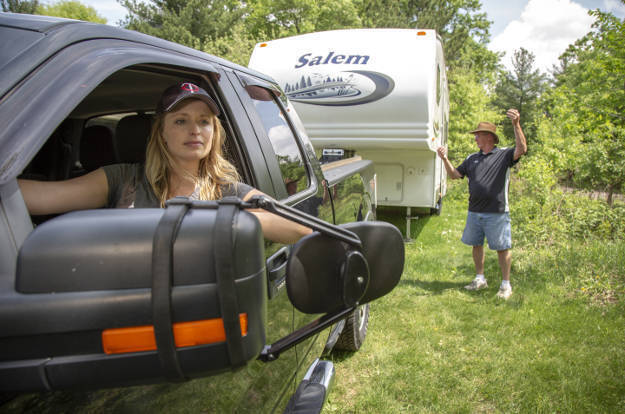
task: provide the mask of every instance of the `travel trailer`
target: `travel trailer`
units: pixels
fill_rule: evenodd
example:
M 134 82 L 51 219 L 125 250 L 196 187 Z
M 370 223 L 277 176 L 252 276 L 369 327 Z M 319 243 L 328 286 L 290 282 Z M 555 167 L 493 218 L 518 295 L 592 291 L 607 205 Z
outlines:
M 377 182 L 375 203 L 379 206 L 399 206 L 407 208 L 407 217 L 411 217 L 411 208 L 426 209 L 434 213 L 440 212 L 442 198 L 446 192 L 446 171 L 436 153 L 436 147 L 447 144 L 449 105 L 445 63 L 441 39 L 434 30 L 404 29 L 355 29 L 313 33 L 259 43 L 255 47 L 248 66 L 271 75 L 280 85 L 300 116 L 316 150 L 328 154 L 330 149 L 341 149 L 373 161 Z

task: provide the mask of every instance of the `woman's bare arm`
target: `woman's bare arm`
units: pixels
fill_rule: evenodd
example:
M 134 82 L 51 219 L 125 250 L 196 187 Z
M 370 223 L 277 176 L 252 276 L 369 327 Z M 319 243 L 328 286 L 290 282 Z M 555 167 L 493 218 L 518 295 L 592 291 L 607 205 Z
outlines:
M 102 207 L 106 205 L 108 197 L 108 182 L 104 170 L 98 169 L 83 176 L 63 181 L 39 181 L 19 179 L 18 183 L 30 215 L 39 215 L 65 213 L 69 211 Z
M 250 210 L 259 220 L 263 231 L 264 237 L 275 242 L 286 244 L 293 244 L 306 235 L 310 234 L 313 231 L 307 227 L 281 217 L 263 210 L 256 209 Z M 244 201 L 248 200 L 255 195 L 266 195 L 258 190 L 254 189 L 244 196 Z

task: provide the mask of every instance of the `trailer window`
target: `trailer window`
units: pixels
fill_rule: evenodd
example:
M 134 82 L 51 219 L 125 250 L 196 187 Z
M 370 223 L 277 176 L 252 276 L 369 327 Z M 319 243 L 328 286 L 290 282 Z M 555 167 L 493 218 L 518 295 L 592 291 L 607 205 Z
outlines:
M 268 136 L 276 156 L 287 194 L 290 196 L 308 188 L 310 182 L 297 141 L 289 124 L 275 95 L 267 89 L 254 85 L 247 85 L 245 88 L 252 99 L 255 107 L 259 115 L 264 128 Z

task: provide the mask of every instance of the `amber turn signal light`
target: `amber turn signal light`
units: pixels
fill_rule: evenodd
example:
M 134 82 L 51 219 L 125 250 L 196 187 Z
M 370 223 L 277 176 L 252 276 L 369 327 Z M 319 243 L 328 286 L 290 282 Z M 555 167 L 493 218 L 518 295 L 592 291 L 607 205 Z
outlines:
M 142 326 L 107 329 L 102 332 L 102 343 L 103 349 L 106 354 L 113 354 L 148 351 L 157 350 L 156 345 L 153 326 L 150 325 L 146 326 Z M 176 347 L 185 347 L 216 343 L 225 342 L 226 337 L 222 318 L 211 319 L 195 321 L 175 323 L 173 325 L 173 330 Z M 239 319 L 242 337 L 247 335 L 248 327 L 247 314 L 240 314 Z

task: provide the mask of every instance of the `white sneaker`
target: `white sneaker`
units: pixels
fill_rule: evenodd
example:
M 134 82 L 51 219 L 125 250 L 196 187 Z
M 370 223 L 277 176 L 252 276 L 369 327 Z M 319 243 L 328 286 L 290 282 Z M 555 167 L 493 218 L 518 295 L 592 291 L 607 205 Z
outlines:
M 510 285 L 509 285 L 505 287 L 500 287 L 500 288 L 496 296 L 499 298 L 506 300 L 512 295 L 512 290 Z
M 463 287 L 467 290 L 473 291 L 478 290 L 484 289 L 488 287 L 487 281 L 485 279 L 481 279 L 475 278 L 470 284 Z

